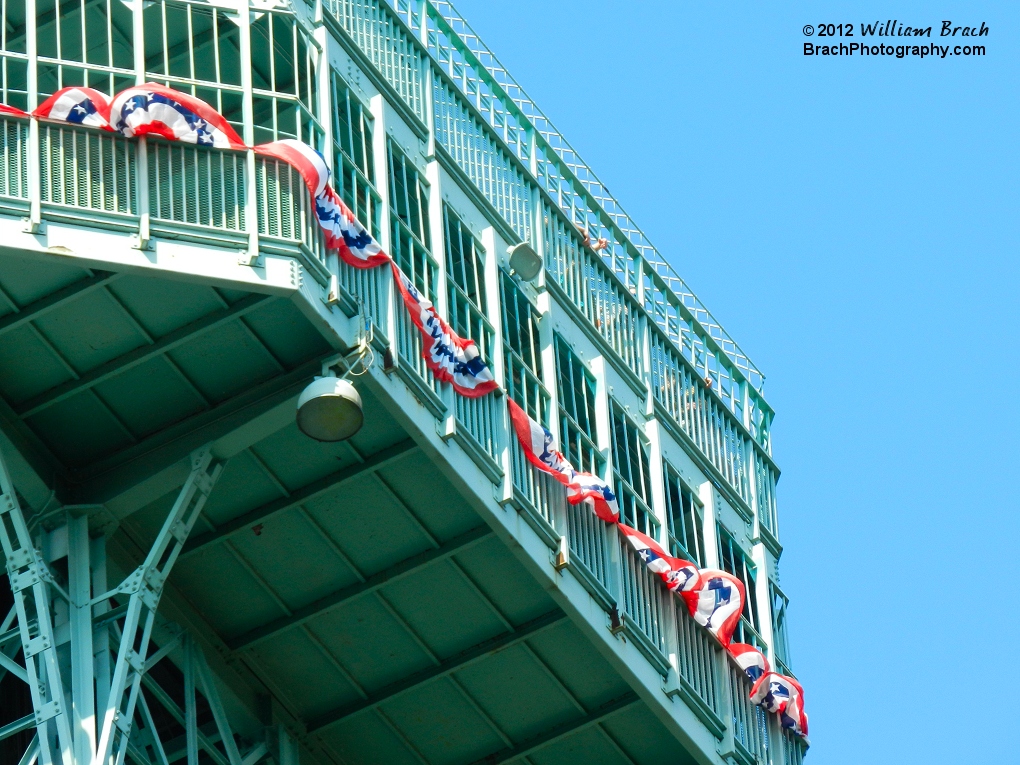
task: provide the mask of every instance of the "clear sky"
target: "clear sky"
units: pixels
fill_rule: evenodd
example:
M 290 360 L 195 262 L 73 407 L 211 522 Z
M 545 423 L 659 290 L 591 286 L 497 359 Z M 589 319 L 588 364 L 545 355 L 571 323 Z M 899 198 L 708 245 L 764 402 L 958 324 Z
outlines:
M 870 2 L 788 3 L 558 0 L 455 0 L 457 7 L 767 376 L 767 397 L 777 411 L 773 452 L 784 473 L 779 485 L 782 585 L 791 598 L 793 668 L 804 683 L 813 743 L 808 765 L 1015 762 L 1020 669 L 1013 649 L 1018 630 L 1018 446 L 1020 418 L 1018 139 L 1020 4 L 1013 2 Z M 858 43 L 860 24 L 888 19 L 940 30 L 942 21 L 989 27 L 984 58 L 805 58 L 803 25 L 852 22 Z

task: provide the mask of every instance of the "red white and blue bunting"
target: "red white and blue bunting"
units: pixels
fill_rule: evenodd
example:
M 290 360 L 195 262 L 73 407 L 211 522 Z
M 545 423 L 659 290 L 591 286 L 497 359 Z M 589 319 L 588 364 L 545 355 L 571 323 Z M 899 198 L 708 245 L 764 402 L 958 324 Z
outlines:
M 750 696 L 752 701 L 779 715 L 781 724 L 806 739 L 807 733 L 807 717 L 803 710 L 803 691 L 794 679 L 773 673 L 766 657 L 754 646 L 732 642 L 732 637 L 741 617 L 746 597 L 744 585 L 738 578 L 724 571 L 698 568 L 695 564 L 669 555 L 657 542 L 639 531 L 619 522 L 619 510 L 611 488 L 600 477 L 584 474 L 587 485 L 598 486 L 602 504 L 596 501 L 591 504 L 595 514 L 604 521 L 617 524 L 619 532 L 650 571 L 660 577 L 668 589 L 683 599 L 693 619 L 702 626 L 722 645 L 733 660 L 754 684 Z M 523 453 L 530 463 L 566 486 L 568 502 L 576 504 L 589 498 L 575 488 L 578 473 L 556 448 L 556 442 L 550 431 L 534 420 L 514 401 L 508 397 L 507 403 L 511 421 Z
M 330 172 L 323 156 L 307 144 L 293 139 L 285 139 L 253 147 L 256 153 L 285 161 L 296 169 L 305 181 L 313 200 L 314 210 L 318 224 L 323 231 L 327 248 L 337 250 L 343 260 L 355 268 L 371 268 L 390 262 L 390 258 L 382 249 L 329 184 Z
M 808 717 L 804 710 L 803 689 L 795 679 L 776 673 L 766 673 L 756 681 L 750 694 L 751 701 L 778 715 L 782 727 L 806 738 L 808 734 Z
M 247 148 L 232 126 L 212 107 L 200 99 L 155 83 L 146 84 L 126 89 L 115 96 L 110 105 L 109 123 L 114 130 L 128 137 L 139 137 L 145 135 L 157 135 L 170 140 L 216 148 L 241 150 Z
M 511 422 L 527 460 L 537 468 L 549 474 L 566 487 L 568 501 L 572 504 L 589 503 L 597 516 L 606 522 L 615 523 L 619 520 L 619 509 L 616 497 L 609 485 L 603 479 L 588 473 L 579 473 L 573 466 L 556 448 L 555 438 L 549 430 L 535 421 L 509 397 L 507 401 Z
M 415 288 L 329 184 L 330 171 L 323 156 L 310 146 L 292 138 L 252 147 L 256 153 L 284 161 L 296 169 L 308 187 L 316 219 L 323 234 L 327 249 L 335 251 L 344 262 L 356 268 L 373 268 L 387 264 L 391 266 L 396 288 L 422 338 L 423 360 L 438 380 L 449 382 L 459 395 L 474 398 L 484 396 L 498 387 L 492 372 L 481 357 L 475 340 L 461 338 L 439 314 L 431 302 Z M 110 100 L 100 92 L 84 87 L 69 87 L 54 93 L 31 116 L 118 132 L 128 137 L 154 135 L 170 140 L 222 149 L 244 150 L 248 148 L 232 126 L 212 107 L 200 99 L 155 83 L 147 83 L 123 91 Z M 19 109 L 0 105 L 0 113 L 23 117 L 28 115 Z
M 109 121 L 110 105 L 106 95 L 93 89 L 82 87 L 67 87 L 56 92 L 33 111 L 32 115 L 39 118 L 72 123 L 112 131 Z
M 754 683 L 750 696 L 753 702 L 778 715 L 782 726 L 807 739 L 808 727 L 803 690 L 795 679 L 772 672 L 766 657 L 755 647 L 731 641 L 746 599 L 743 583 L 725 571 L 699 569 L 692 563 L 670 556 L 653 539 L 619 522 L 619 505 L 609 483 L 595 475 L 580 472 L 557 450 L 554 436 L 508 398 L 510 419 L 527 461 L 565 486 L 570 504 L 587 503 L 598 518 L 615 525 L 651 572 L 659 576 L 670 591 L 682 597 L 695 621 L 706 628 Z M 460 338 L 440 316 L 433 305 L 402 272 L 329 185 L 329 169 L 321 154 L 302 142 L 287 139 L 254 147 L 254 152 L 284 161 L 296 169 L 307 185 L 326 246 L 352 267 L 364 269 L 390 264 L 395 282 L 410 318 L 421 334 L 424 360 L 437 379 L 450 383 L 458 395 L 479 398 L 499 387 L 473 340 Z M 155 135 L 169 140 L 223 149 L 244 150 L 249 149 L 230 124 L 215 109 L 202 100 L 153 82 L 119 92 L 111 101 L 101 92 L 82 87 L 69 87 L 56 92 L 31 114 L 0 103 L 0 115 L 56 120 L 120 133 L 128 137 Z

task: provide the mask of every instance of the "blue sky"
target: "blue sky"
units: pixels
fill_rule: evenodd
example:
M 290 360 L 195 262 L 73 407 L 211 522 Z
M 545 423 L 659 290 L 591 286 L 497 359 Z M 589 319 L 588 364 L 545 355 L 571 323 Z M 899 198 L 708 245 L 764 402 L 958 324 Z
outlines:
M 886 2 L 761 4 L 747 3 L 456 0 L 457 7 L 768 377 L 767 396 L 777 411 L 774 454 L 784 471 L 779 488 L 783 588 L 790 594 L 794 669 L 804 682 L 813 742 L 809 764 L 1016 762 L 1016 705 L 1020 674 L 1011 646 L 1018 631 L 1017 565 L 1020 407 L 1017 260 L 1020 249 L 1018 118 L 1020 4 L 1003 2 Z M 989 25 L 985 58 L 912 59 L 804 58 L 802 27 L 828 22 L 862 24 L 892 18 L 917 26 Z

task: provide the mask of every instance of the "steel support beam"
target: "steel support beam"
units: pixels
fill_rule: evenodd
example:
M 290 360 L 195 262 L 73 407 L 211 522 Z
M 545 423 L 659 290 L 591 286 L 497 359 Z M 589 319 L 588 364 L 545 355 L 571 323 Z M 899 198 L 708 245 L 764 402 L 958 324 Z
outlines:
M 142 679 L 146 669 L 146 657 L 161 593 L 167 577 L 223 468 L 222 463 L 214 462 L 211 449 L 207 447 L 193 454 L 191 472 L 144 562 L 116 590 L 95 597 L 93 604 L 105 603 L 112 595 L 128 594 L 128 604 L 105 708 L 102 712 L 102 725 L 93 765 L 122 765 L 126 756 Z
M 496 752 L 472 763 L 472 765 L 497 765 L 526 757 L 545 747 L 583 730 L 598 724 L 609 717 L 638 703 L 640 699 L 632 691 L 625 695 L 591 712 L 587 716 L 552 729 L 529 740 L 515 747 Z
M 97 271 L 92 275 L 72 283 L 29 304 L 19 308 L 15 312 L 0 319 L 0 336 L 39 318 L 49 312 L 90 292 L 105 286 L 123 276 L 123 274 L 101 271 Z
M 285 374 L 271 378 L 223 402 L 212 409 L 197 413 L 110 457 L 75 472 L 80 484 L 72 487 L 75 503 L 106 503 L 163 470 L 188 457 L 191 452 L 209 442 L 215 442 L 250 423 L 299 393 L 321 368 L 321 363 L 317 360 L 307 362 Z M 228 457 L 217 450 L 216 455 L 222 458 Z
M 215 311 L 189 324 L 172 331 L 152 344 L 144 345 L 109 361 L 81 375 L 79 379 L 61 384 L 26 402 L 17 409 L 18 416 L 24 419 L 36 414 L 57 403 L 95 386 L 127 370 L 168 352 L 203 334 L 234 320 L 272 300 L 272 296 L 250 294 L 227 308 Z
M 0 454 L 0 541 L 5 555 L 9 580 L 14 599 L 18 628 L 25 660 L 25 674 L 29 686 L 34 712 L 30 723 L 36 725 L 40 759 L 44 765 L 54 762 L 54 752 L 59 753 L 59 760 L 66 765 L 73 765 L 73 737 L 65 698 L 52 622 L 51 588 L 68 598 L 56 585 L 51 572 L 35 547 L 4 460 Z M 23 725 L 24 719 L 13 725 Z
M 361 582 L 348 586 L 294 611 L 292 615 L 282 617 L 225 642 L 235 652 L 244 650 L 276 635 L 305 623 L 346 603 L 374 592 L 388 583 L 410 575 L 437 561 L 445 559 L 490 537 L 493 532 L 486 526 L 482 526 L 454 538 L 437 548 L 431 549 L 395 564 Z
M 269 502 L 225 523 L 214 531 L 197 536 L 186 545 L 182 555 L 187 557 L 224 540 L 236 533 L 258 523 L 317 498 L 364 474 L 378 470 L 404 457 L 417 448 L 412 440 L 406 439 L 365 458 L 363 462 L 350 465 L 326 476 L 294 492 L 289 496 Z
M 566 620 L 565 613 L 556 610 L 519 626 L 512 631 L 499 635 L 451 657 L 433 667 L 392 684 L 372 694 L 364 701 L 323 715 L 309 722 L 307 728 L 309 733 L 315 733 L 360 713 L 374 709 L 391 699 L 458 671 L 529 638 Z

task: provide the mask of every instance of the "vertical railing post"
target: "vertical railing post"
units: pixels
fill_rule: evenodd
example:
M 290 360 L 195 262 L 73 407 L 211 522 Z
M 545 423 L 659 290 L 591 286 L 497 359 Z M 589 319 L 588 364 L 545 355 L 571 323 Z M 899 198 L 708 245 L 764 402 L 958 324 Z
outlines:
M 239 50 L 241 65 L 243 140 L 250 148 L 255 142 L 250 28 L 251 20 L 248 0 L 237 0 L 239 36 Z M 257 171 L 255 154 L 252 148 L 246 150 L 245 177 L 245 222 L 248 235 L 248 250 L 243 256 L 249 266 L 258 266 L 262 264 L 259 249 L 259 216 L 257 192 Z
M 141 137 L 136 143 L 135 182 L 136 201 L 139 218 L 139 229 L 133 246 L 138 249 L 145 250 L 149 249 L 150 231 L 150 212 L 147 138 Z M 135 85 L 142 85 L 146 80 L 146 76 L 144 17 L 145 0 L 134 0 L 132 5 L 133 63 L 135 71 Z
M 717 749 L 719 753 L 727 763 L 736 763 L 735 734 L 734 730 L 735 708 L 737 701 L 733 695 L 733 689 L 730 680 L 730 669 L 726 658 L 722 651 L 713 647 L 712 651 L 714 658 L 713 667 L 720 692 L 720 715 L 724 724 L 723 738 L 717 744 Z
M 393 258 L 391 217 L 389 191 L 389 166 L 387 144 L 387 106 L 383 95 L 375 95 L 370 100 L 370 110 L 374 122 L 373 143 L 374 167 L 376 177 L 371 179 L 380 197 L 380 244 L 385 252 Z M 393 371 L 399 363 L 399 330 L 397 316 L 399 298 L 391 275 L 385 271 L 380 276 L 386 285 L 383 291 L 386 300 L 385 311 L 385 328 L 390 347 L 387 371 Z
M 27 156 L 27 173 L 29 201 L 30 205 L 28 218 L 25 222 L 25 231 L 32 233 L 38 232 L 41 225 L 41 173 L 40 130 L 38 120 L 32 119 L 29 122 L 29 136 Z M 35 0 L 25 0 L 26 24 L 26 49 L 28 57 L 27 90 L 27 104 L 29 113 L 38 107 L 38 50 L 36 21 L 37 13 Z
M 331 80 L 332 75 L 329 56 L 331 36 L 325 27 L 323 20 L 323 0 L 316 0 L 314 11 L 315 26 L 313 36 L 320 47 L 319 58 L 317 65 L 317 100 L 319 112 L 315 117 L 319 120 L 323 133 L 322 153 L 329 169 L 334 169 L 333 142 L 332 130 L 333 126 L 333 114 Z M 331 306 L 339 302 L 339 280 L 340 266 L 338 253 L 334 250 L 327 250 L 324 254 L 329 281 L 325 297 L 326 304 Z

